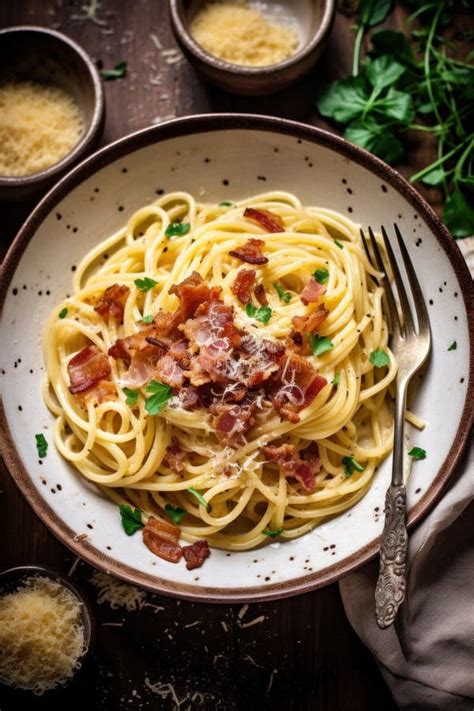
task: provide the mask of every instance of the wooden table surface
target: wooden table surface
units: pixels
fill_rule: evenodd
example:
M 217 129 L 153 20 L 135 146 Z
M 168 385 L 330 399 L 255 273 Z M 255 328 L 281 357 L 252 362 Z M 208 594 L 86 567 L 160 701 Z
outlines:
M 389 711 L 396 707 L 371 656 L 351 628 L 345 616 L 337 584 L 288 600 L 248 606 L 196 604 L 148 594 L 146 607 L 130 612 L 97 602 L 97 590 L 90 580 L 94 569 L 74 557 L 34 515 L 15 486 L 4 466 L 0 465 L 0 569 L 22 564 L 43 564 L 71 577 L 89 594 L 97 620 L 97 643 L 93 659 L 74 690 L 65 691 L 53 700 L 28 698 L 27 709 L 52 709 L 72 703 L 74 708 L 114 710 L 129 709 L 198 709 L 204 711 L 270 709 L 290 711 L 352 711 L 378 709 Z M 93 19 L 86 17 L 85 6 L 94 7 L 94 0 L 5 0 L 0 3 L 0 27 L 22 24 L 44 25 L 66 33 L 81 44 L 94 58 L 110 68 L 123 59 L 128 62 L 128 75 L 125 79 L 105 83 L 107 110 L 104 144 L 132 131 L 167 118 L 202 112 L 240 111 L 278 115 L 326 126 L 316 115 L 314 101 L 321 83 L 349 71 L 352 51 L 352 19 L 338 13 L 329 46 L 319 65 L 302 82 L 275 96 L 263 98 L 237 98 L 206 85 L 183 58 L 176 61 L 173 54 L 161 54 L 153 34 L 165 50 L 176 48 L 168 22 L 166 0 L 102 0 Z M 34 204 L 3 205 L 1 209 L 0 250 L 4 252 Z M 410 149 L 410 165 L 403 167 L 402 172 L 416 169 L 431 151 L 428 145 L 415 141 Z M 0 701 L 1 711 L 19 708 L 20 698 L 12 693 Z M 399 25 L 403 12 L 397 7 L 390 24 Z M 436 192 L 426 193 L 434 204 Z M 246 626 L 262 617 L 262 622 Z

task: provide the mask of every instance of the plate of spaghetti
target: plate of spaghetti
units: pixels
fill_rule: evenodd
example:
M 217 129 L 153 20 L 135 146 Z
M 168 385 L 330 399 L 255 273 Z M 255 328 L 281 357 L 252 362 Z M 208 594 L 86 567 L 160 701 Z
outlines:
M 407 461 L 409 522 L 416 522 L 438 498 L 468 438 L 470 342 L 467 308 L 468 274 L 456 247 L 432 211 L 398 174 L 365 152 L 319 130 L 276 119 L 242 116 L 208 116 L 177 120 L 132 135 L 98 152 L 67 176 L 41 203 L 15 240 L 2 274 L 2 342 L 11 344 L 2 353 L 2 416 L 6 434 L 2 452 L 19 487 L 37 512 L 63 542 L 88 561 L 128 581 L 168 594 L 219 601 L 250 600 L 296 594 L 332 581 L 374 556 L 383 524 L 383 498 L 389 478 L 393 433 L 392 408 L 398 362 L 390 347 L 381 286 L 361 244 L 360 229 L 398 221 L 408 240 L 430 310 L 435 354 L 414 389 L 407 413 L 412 450 L 423 451 L 426 459 Z

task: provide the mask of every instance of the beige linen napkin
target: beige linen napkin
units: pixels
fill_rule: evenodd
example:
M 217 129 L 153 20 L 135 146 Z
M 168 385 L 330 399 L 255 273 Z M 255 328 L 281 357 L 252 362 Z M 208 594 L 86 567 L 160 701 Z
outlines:
M 376 624 L 374 612 L 374 594 L 378 570 L 378 559 L 341 580 L 339 585 L 346 613 L 353 628 L 374 656 L 397 704 L 405 711 L 474 711 L 474 446 L 460 466 L 453 482 L 440 501 L 426 518 L 409 536 L 406 600 L 400 609 L 395 624 L 385 630 L 380 630 Z M 474 266 L 474 237 L 463 241 L 463 251 L 471 270 Z

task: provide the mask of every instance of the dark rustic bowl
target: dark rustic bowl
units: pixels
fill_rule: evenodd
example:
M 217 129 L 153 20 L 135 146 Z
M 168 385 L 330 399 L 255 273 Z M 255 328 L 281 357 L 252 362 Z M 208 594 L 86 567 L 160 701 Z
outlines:
M 312 0 L 308 4 L 311 9 L 311 20 L 309 26 L 308 39 L 298 51 L 288 59 L 279 63 L 260 67 L 238 65 L 221 60 L 208 52 L 195 41 L 189 30 L 190 23 L 203 0 L 170 0 L 169 4 L 171 24 L 176 40 L 189 61 L 210 81 L 220 87 L 236 94 L 249 95 L 260 95 L 271 94 L 284 88 L 301 77 L 313 67 L 326 46 L 335 15 L 336 5 L 335 0 Z M 292 9 L 292 3 L 286 3 Z
M 31 26 L 19 26 L 0 30 L 0 80 L 31 80 L 54 83 L 72 95 L 83 112 L 85 127 L 82 137 L 76 145 L 63 159 L 44 170 L 30 175 L 16 177 L 0 176 L 0 201 L 15 201 L 24 199 L 47 189 L 61 176 L 96 146 L 101 136 L 104 123 L 104 96 L 100 76 L 91 59 L 79 45 L 63 34 L 46 28 Z
M 70 690 L 84 671 L 86 664 L 95 645 L 95 623 L 91 606 L 79 588 L 69 580 L 63 577 L 54 571 L 37 565 L 29 565 L 11 568 L 0 573 L 0 595 L 13 592 L 29 578 L 34 577 L 46 578 L 60 584 L 65 587 L 71 592 L 81 605 L 81 620 L 84 630 L 84 651 L 80 659 L 81 666 L 74 672 L 72 677 L 65 683 L 47 692 L 48 698 L 59 695 L 66 690 Z M 13 693 L 25 699 L 31 699 L 32 692 L 5 686 L 0 683 L 0 689 L 7 693 Z

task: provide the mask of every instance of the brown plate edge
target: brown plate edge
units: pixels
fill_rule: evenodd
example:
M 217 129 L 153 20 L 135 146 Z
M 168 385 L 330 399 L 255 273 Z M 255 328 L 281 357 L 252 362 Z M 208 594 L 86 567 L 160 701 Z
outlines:
M 450 234 L 432 209 L 407 181 L 392 168 L 364 150 L 327 131 L 281 118 L 242 114 L 207 114 L 177 119 L 133 133 L 105 147 L 85 160 L 69 173 L 43 198 L 18 233 L 7 254 L 0 273 L 0 308 L 2 308 L 8 288 L 20 259 L 36 229 L 50 211 L 70 190 L 97 170 L 134 151 L 160 141 L 185 135 L 220 130 L 261 130 L 289 135 L 328 147 L 373 172 L 402 194 L 424 220 L 442 247 L 453 267 L 459 282 L 469 322 L 470 354 L 470 371 L 466 398 L 457 433 L 449 452 L 430 487 L 412 509 L 408 518 L 409 527 L 419 522 L 429 511 L 440 497 L 447 482 L 454 472 L 468 443 L 473 418 L 474 392 L 474 317 L 472 283 L 466 263 Z M 185 599 L 221 603 L 271 600 L 301 594 L 334 582 L 358 568 L 375 556 L 379 548 L 380 538 L 376 539 L 349 557 L 316 573 L 297 578 L 291 582 L 277 583 L 255 588 L 236 588 L 231 590 L 173 583 L 136 570 L 113 560 L 87 542 L 74 540 L 74 533 L 43 500 L 28 474 L 17 452 L 11 436 L 3 405 L 0 401 L 0 423 L 5 435 L 0 444 L 0 452 L 15 483 L 37 515 L 45 523 L 58 539 L 77 555 L 101 570 L 129 583 L 143 587 L 153 592 Z

